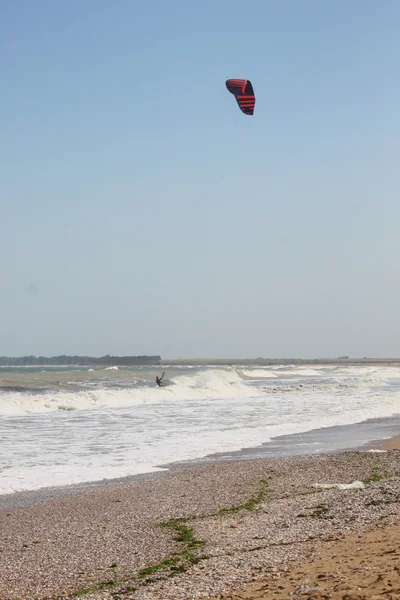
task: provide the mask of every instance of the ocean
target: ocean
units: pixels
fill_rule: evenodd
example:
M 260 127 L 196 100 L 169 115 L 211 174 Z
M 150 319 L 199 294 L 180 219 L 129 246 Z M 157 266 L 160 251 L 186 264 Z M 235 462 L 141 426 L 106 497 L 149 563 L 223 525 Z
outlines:
M 220 366 L 216 365 L 165 366 L 164 387 L 158 388 L 154 378 L 162 369 L 153 367 L 50 367 L 0 368 L 0 494 L 97 482 L 166 470 L 168 466 L 220 460 L 326 452 L 353 448 L 400 432 L 400 367 L 388 365 L 329 365 Z

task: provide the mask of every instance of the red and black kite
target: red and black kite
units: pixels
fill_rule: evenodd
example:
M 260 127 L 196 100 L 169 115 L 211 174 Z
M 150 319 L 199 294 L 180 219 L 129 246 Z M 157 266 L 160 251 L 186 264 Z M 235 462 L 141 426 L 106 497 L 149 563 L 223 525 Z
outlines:
M 249 80 L 237 79 L 228 79 L 226 82 L 226 86 L 229 91 L 234 95 L 239 106 L 243 113 L 247 115 L 253 115 L 254 111 L 255 103 L 255 97 L 253 87 Z

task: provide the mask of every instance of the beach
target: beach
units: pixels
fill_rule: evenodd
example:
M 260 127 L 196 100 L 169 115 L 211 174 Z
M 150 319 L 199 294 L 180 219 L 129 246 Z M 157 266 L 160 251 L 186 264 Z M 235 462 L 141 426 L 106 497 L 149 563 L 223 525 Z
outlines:
M 165 475 L 77 493 L 20 507 L 0 510 L 0 598 L 6 600 L 27 599 L 84 598 L 88 600 L 134 598 L 138 600 L 192 598 L 210 599 L 219 598 L 286 598 L 291 594 L 339 598 L 380 596 L 394 600 L 399 592 L 399 560 L 398 539 L 400 523 L 400 450 L 399 437 L 355 451 L 255 460 L 223 462 L 178 469 Z
M 373 548 L 380 581 L 368 583 L 371 594 L 395 600 L 395 583 L 388 585 L 399 556 L 392 540 L 398 539 L 400 490 L 400 459 L 398 399 L 400 388 L 400 372 L 397 365 L 251 365 L 229 367 L 194 365 L 166 366 L 165 388 L 154 384 L 154 367 L 90 369 L 66 368 L 3 369 L 1 376 L 0 419 L 0 600 L 116 600 L 235 599 L 288 598 L 290 594 L 327 597 L 365 597 L 367 593 L 359 584 L 368 563 Z

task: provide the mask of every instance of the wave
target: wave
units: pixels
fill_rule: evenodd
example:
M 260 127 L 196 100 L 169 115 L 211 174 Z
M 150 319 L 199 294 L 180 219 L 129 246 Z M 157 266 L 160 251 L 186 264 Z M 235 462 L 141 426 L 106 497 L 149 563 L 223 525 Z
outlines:
M 260 369 L 254 369 L 252 370 L 243 370 L 241 371 L 244 376 L 250 378 L 264 379 L 269 378 L 274 378 L 278 377 L 278 375 L 272 371 L 268 370 Z
M 324 374 L 324 368 L 315 368 L 303 367 L 299 367 L 292 370 L 288 370 L 284 368 L 278 372 L 280 376 L 285 375 L 293 376 L 310 377 L 319 377 Z
M 400 369 L 393 367 L 346 367 L 334 372 L 323 367 L 315 369 L 299 367 L 290 371 L 264 368 L 210 368 L 182 373 L 176 371 L 168 380 L 168 370 L 164 384 L 160 389 L 153 380 L 133 378 L 119 381 L 113 380 L 105 382 L 95 378 L 72 382 L 79 388 L 75 390 L 65 389 L 31 390 L 8 386 L 6 390 L 0 390 L 0 416 L 9 416 L 51 412 L 117 408 L 146 404 L 161 404 L 185 401 L 199 401 L 207 399 L 254 398 L 283 395 L 293 393 L 297 396 L 324 393 L 332 395 L 345 394 L 354 391 L 364 394 L 390 386 L 392 381 L 400 378 Z
M 235 371 L 210 370 L 191 375 L 177 376 L 166 381 L 164 387 L 139 385 L 121 389 L 113 389 L 101 387 L 96 389 L 88 389 L 72 392 L 59 390 L 51 391 L 41 394 L 31 394 L 15 392 L 0 393 L 0 415 L 7 416 L 60 411 L 83 410 L 90 410 L 96 408 L 119 408 L 144 404 L 162 403 L 186 400 L 195 400 L 219 398 L 246 398 L 260 396 L 263 391 L 248 387 L 240 376 Z

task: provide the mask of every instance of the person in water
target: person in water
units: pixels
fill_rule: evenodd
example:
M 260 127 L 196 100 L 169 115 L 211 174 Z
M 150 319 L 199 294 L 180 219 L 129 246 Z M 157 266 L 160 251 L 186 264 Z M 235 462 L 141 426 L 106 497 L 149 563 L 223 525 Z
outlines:
M 164 370 L 161 377 L 161 378 L 157 376 L 156 377 L 156 381 L 159 387 L 161 387 L 161 382 L 164 376 L 165 372 Z

